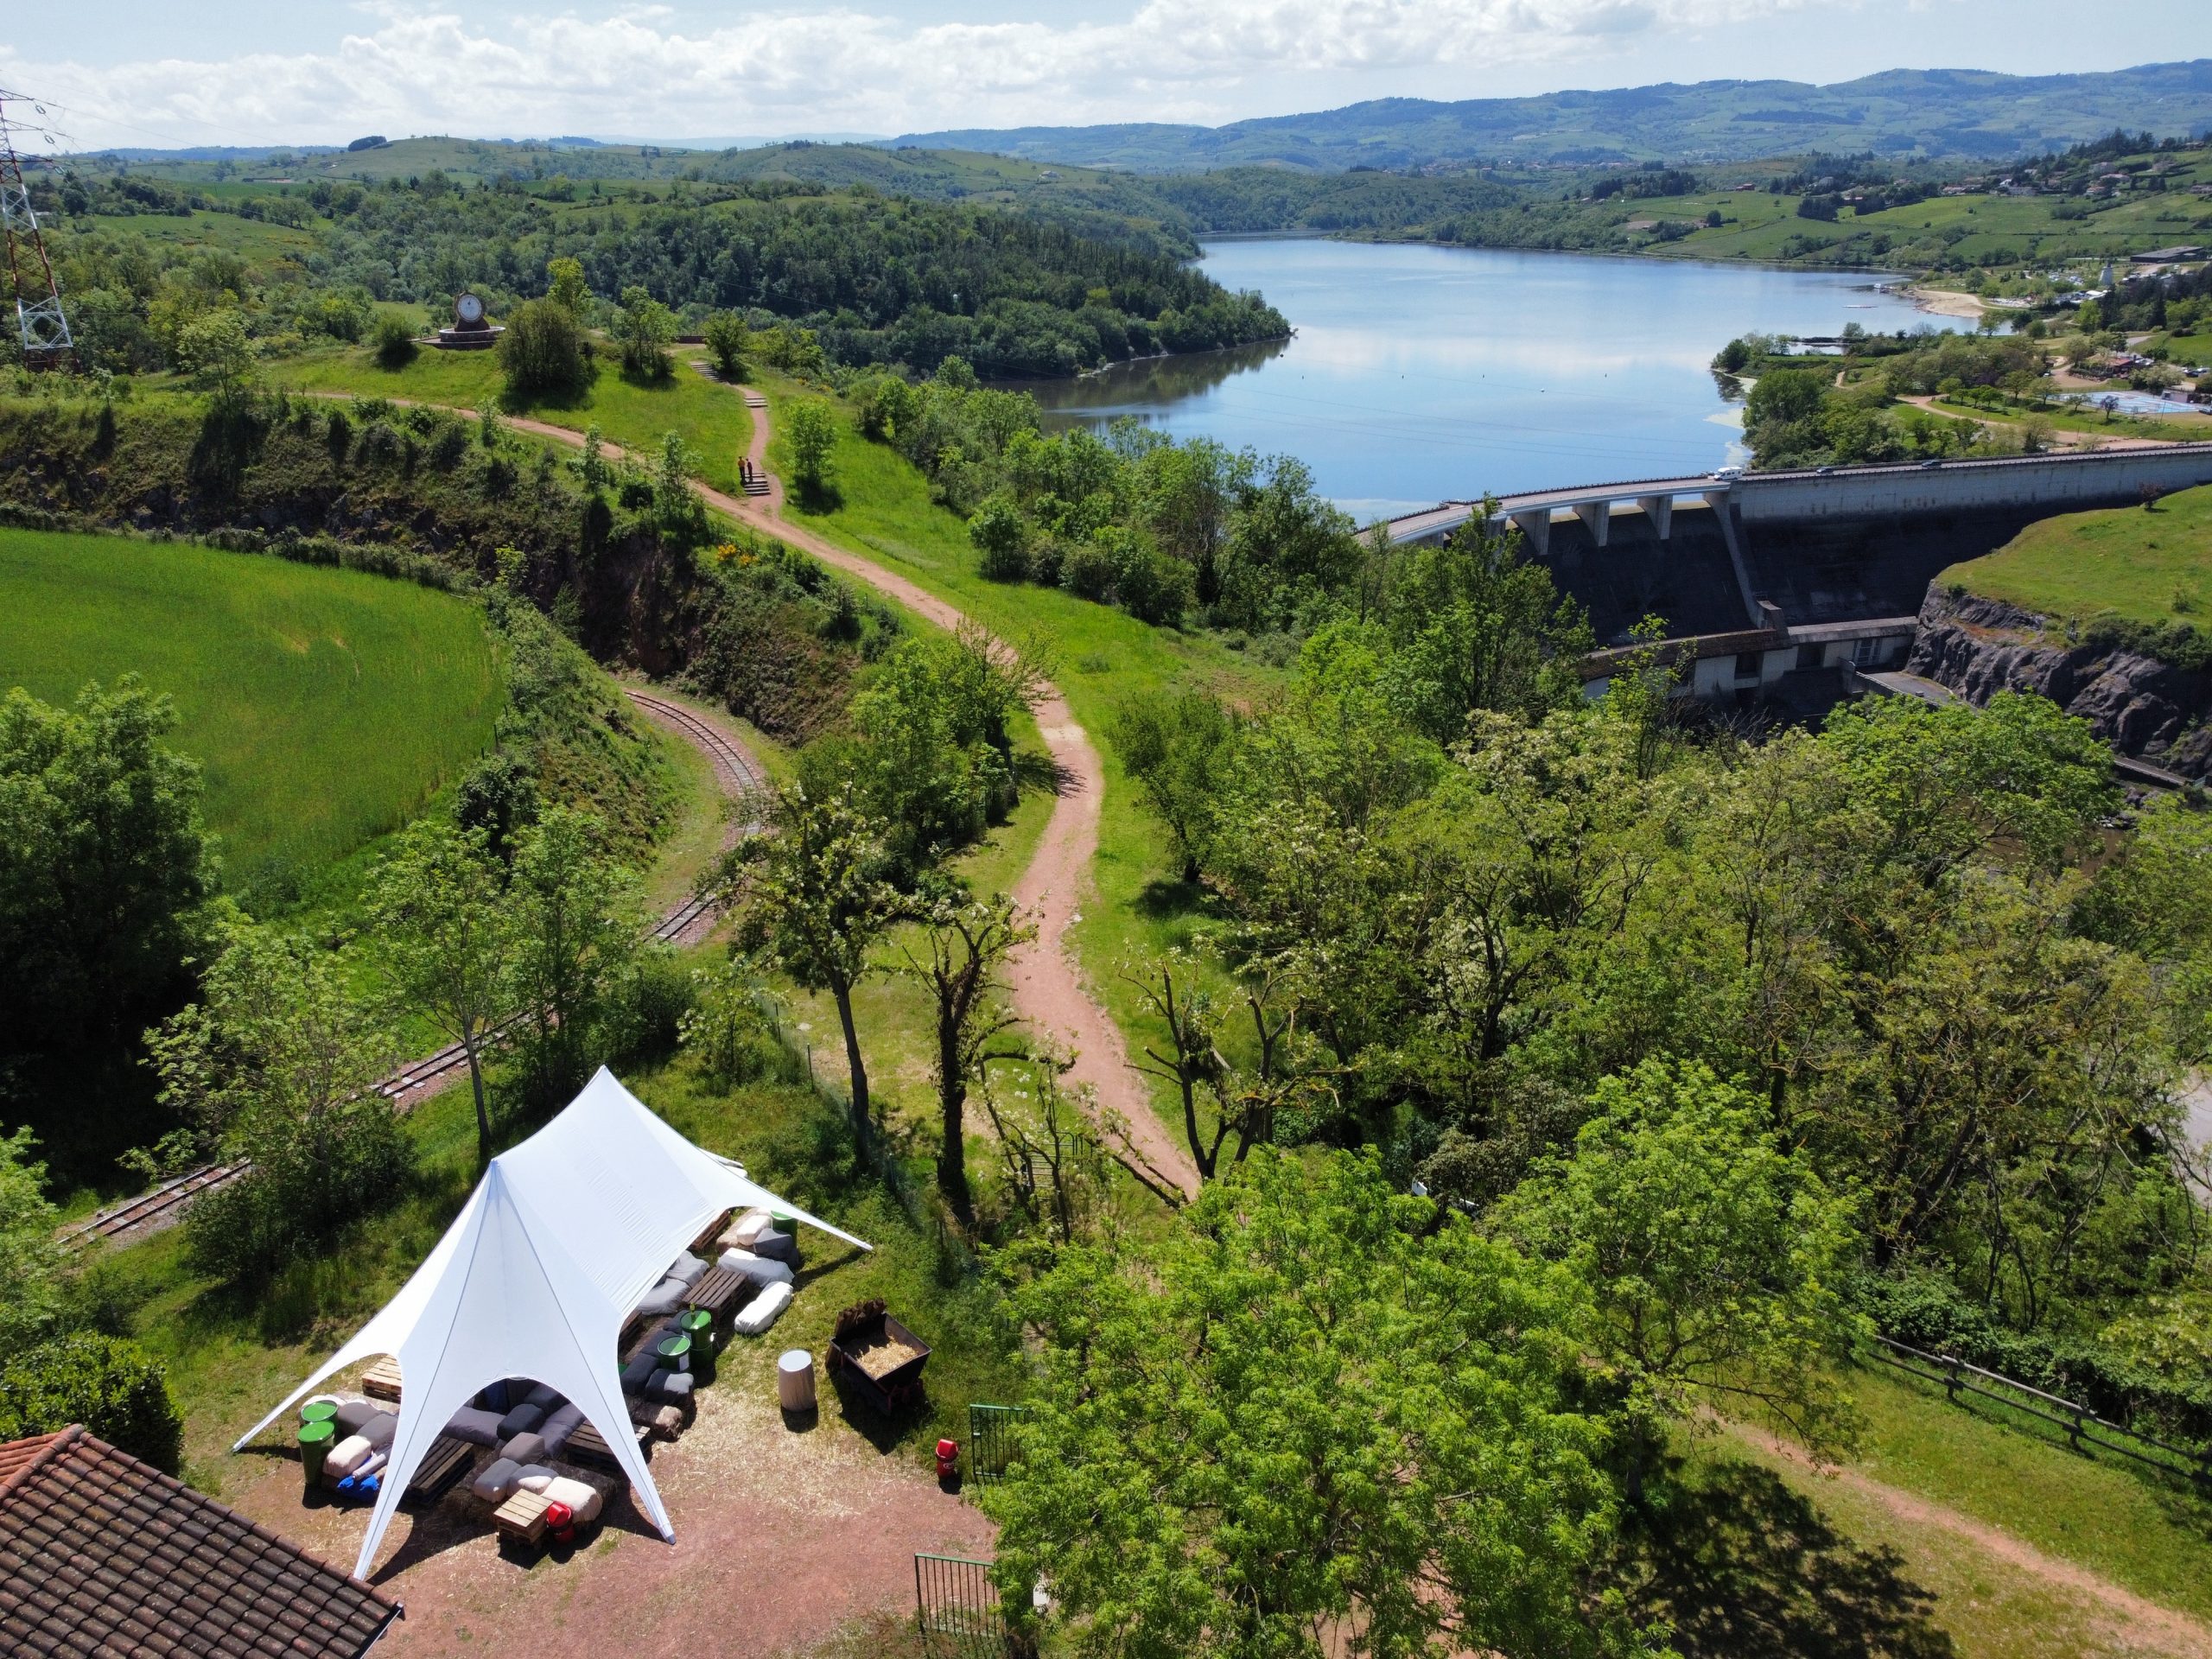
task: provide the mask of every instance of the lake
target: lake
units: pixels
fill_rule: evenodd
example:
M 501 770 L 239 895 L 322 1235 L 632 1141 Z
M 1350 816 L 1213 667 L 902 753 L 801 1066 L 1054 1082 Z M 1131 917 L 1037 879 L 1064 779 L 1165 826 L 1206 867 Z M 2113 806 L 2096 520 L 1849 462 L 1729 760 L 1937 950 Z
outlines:
M 1876 289 L 1874 276 L 1675 261 L 1285 238 L 1210 240 L 1203 269 L 1230 289 L 1259 289 L 1298 330 L 1290 341 L 1126 365 L 1084 379 L 1032 385 L 1051 427 L 1138 416 L 1181 438 L 1207 435 L 1235 447 L 1300 455 L 1313 469 L 1320 489 L 1362 519 L 1497 492 L 1698 472 L 1744 459 L 1738 406 L 1724 402 L 1707 365 L 1724 343 L 1744 332 L 1834 336 L 1854 321 L 1871 331 L 1955 325 Z

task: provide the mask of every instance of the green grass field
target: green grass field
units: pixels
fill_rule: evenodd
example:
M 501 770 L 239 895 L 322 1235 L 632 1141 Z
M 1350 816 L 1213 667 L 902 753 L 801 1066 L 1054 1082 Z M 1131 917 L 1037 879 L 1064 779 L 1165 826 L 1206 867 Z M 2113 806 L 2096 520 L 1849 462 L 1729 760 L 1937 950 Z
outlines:
M 1950 568 L 1937 579 L 2043 614 L 2085 620 L 2108 613 L 2126 623 L 2152 628 L 2185 623 L 2202 629 L 2212 613 L 2212 486 L 2167 496 L 2152 512 L 2126 507 L 2066 515 L 2037 523 L 1997 552 Z
M 276 861 L 306 870 L 328 865 L 404 822 L 488 744 L 505 693 L 496 649 L 475 607 L 456 597 L 388 579 L 185 544 L 0 529 L 0 610 L 22 625 L 0 631 L 0 687 L 21 685 L 47 702 L 67 704 L 88 680 L 111 683 L 130 671 L 174 698 L 181 718 L 171 742 L 204 766 L 207 817 L 233 876 Z
M 669 381 L 647 385 L 626 378 L 607 363 L 591 390 L 573 404 L 517 405 L 509 411 L 580 431 L 596 424 L 607 442 L 632 452 L 648 468 L 657 463 L 666 432 L 679 430 L 694 453 L 694 473 L 720 490 L 736 490 L 738 463 L 750 441 L 751 423 L 742 399 L 703 376 L 691 363 L 700 354 L 678 349 L 676 373 Z M 404 370 L 385 371 L 361 347 L 340 347 L 318 351 L 273 365 L 273 378 L 289 388 L 407 399 L 474 409 L 500 400 L 503 384 L 495 353 L 425 350 Z

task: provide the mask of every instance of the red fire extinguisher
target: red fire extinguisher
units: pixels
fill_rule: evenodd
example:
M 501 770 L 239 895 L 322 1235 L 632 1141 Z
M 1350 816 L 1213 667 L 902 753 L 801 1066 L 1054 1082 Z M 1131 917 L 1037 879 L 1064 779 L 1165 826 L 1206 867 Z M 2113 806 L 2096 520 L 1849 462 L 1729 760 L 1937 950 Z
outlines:
M 956 1440 L 942 1439 L 937 1444 L 936 1452 L 938 1474 L 940 1480 L 950 1480 L 957 1477 L 959 1446 Z

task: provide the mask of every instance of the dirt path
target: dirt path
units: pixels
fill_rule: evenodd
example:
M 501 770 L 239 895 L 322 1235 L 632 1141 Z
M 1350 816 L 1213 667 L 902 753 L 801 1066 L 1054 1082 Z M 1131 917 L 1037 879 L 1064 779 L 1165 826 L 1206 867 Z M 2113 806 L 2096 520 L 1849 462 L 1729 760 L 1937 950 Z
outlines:
M 1887 1484 L 1853 1468 L 1820 1464 L 1802 1447 L 1751 1426 L 1731 1421 L 1725 1431 L 1770 1457 L 1812 1472 L 1872 1503 L 1906 1525 L 1947 1533 L 1985 1554 L 2009 1573 L 2022 1575 L 2083 1604 L 2095 1622 L 2110 1634 L 2114 1651 L 2149 1651 L 2183 1659 L 2212 1659 L 2212 1628 L 2187 1614 L 2148 1599 L 2078 1564 L 2052 1556 L 2003 1529 Z
M 1085 987 L 1068 932 L 1079 914 L 1097 846 L 1104 785 L 1103 760 L 1056 687 L 1047 686 L 1047 698 L 1033 710 L 1045 741 L 1065 780 L 1035 854 L 1011 895 L 1036 915 L 1039 936 L 1012 963 L 1014 1007 L 1033 1027 L 1074 1050 L 1068 1082 L 1092 1091 L 1099 1109 L 1124 1124 L 1131 1147 L 1168 1184 L 1194 1196 L 1200 1184 L 1192 1156 L 1167 1133 L 1128 1058 L 1119 1028 Z M 903 576 L 781 518 L 782 484 L 764 465 L 771 433 L 767 409 L 753 405 L 748 459 L 771 486 L 767 497 L 735 497 L 695 480 L 692 486 L 709 506 L 845 572 L 940 627 L 953 630 L 969 621 L 963 612 Z M 583 437 L 574 430 L 531 418 L 510 416 L 505 425 L 580 448 Z M 605 454 L 622 459 L 621 448 L 607 443 Z M 452 408 L 448 412 L 475 419 L 475 411 Z

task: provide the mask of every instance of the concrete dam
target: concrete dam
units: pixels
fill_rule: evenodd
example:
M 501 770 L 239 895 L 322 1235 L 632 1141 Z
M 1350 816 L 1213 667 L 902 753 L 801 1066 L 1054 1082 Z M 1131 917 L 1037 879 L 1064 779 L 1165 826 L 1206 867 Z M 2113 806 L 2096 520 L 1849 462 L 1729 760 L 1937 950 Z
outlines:
M 2161 494 L 2212 482 L 2212 442 L 2143 448 L 1914 464 L 1696 475 L 1528 492 L 1485 502 L 1452 502 L 1388 522 L 1389 538 L 1399 545 L 1440 539 L 1485 512 L 1493 528 L 1519 528 L 1530 553 L 1550 567 L 1560 588 L 1586 605 L 1600 645 L 1618 645 L 1647 614 L 1663 617 L 1672 637 L 1765 634 L 1782 646 L 1796 633 L 1915 617 L 1935 576 L 1949 565 L 1995 550 L 2033 522 L 2061 512 L 2138 503 L 2145 490 Z

